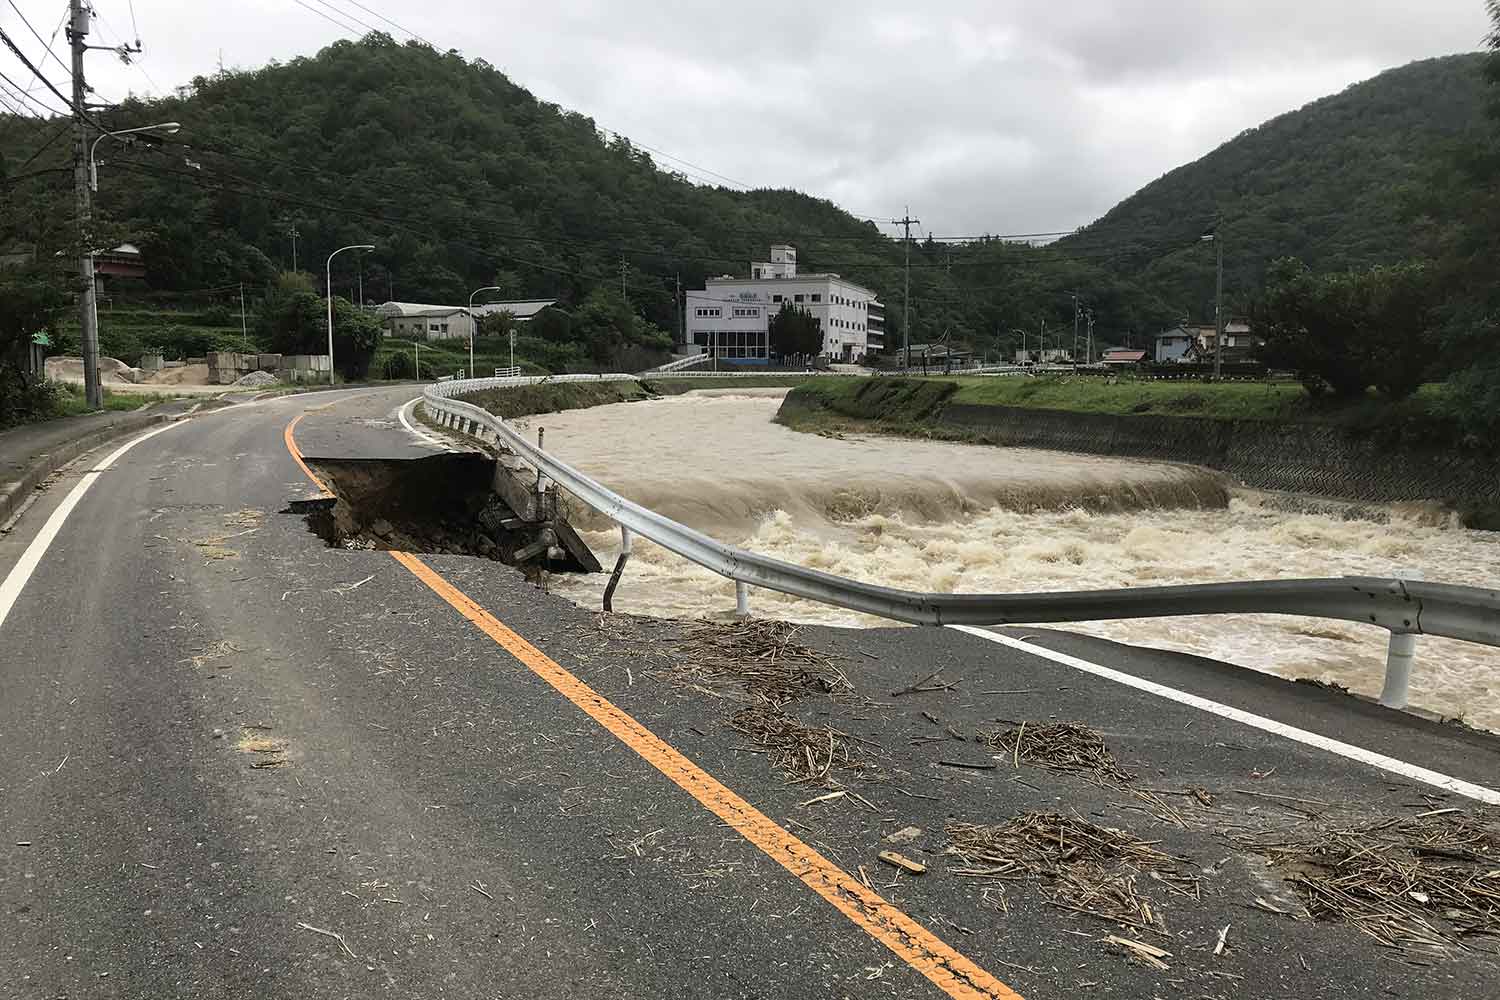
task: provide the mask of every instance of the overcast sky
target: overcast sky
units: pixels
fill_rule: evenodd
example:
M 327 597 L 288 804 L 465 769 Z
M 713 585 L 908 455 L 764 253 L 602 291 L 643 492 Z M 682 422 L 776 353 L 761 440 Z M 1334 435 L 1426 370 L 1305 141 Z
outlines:
M 104 45 L 139 33 L 147 50 L 138 67 L 123 66 L 106 53 L 89 54 L 90 80 L 105 97 L 161 92 L 223 65 L 244 68 L 312 53 L 366 22 L 407 38 L 378 14 L 435 43 L 491 62 L 540 97 L 592 116 L 598 124 L 695 165 L 659 157 L 660 163 L 696 176 L 708 170 L 748 186 L 792 187 L 831 198 L 855 214 L 891 217 L 909 203 L 923 230 L 948 235 L 1049 232 L 1083 225 L 1153 178 L 1266 119 L 1407 61 L 1479 48 L 1488 26 L 1480 0 L 950 0 L 924 13 L 908 0 L 764 0 L 751 4 L 674 0 L 630 4 L 605 0 L 421 0 L 246 0 L 237 3 L 146 0 L 131 0 L 95 0 Z M 14 0 L 43 37 L 58 24 L 65 0 Z M 0 20 L 33 57 L 42 49 L 7 5 Z M 7 52 L 0 68 L 25 74 Z M 347 32 L 312 10 L 344 20 Z

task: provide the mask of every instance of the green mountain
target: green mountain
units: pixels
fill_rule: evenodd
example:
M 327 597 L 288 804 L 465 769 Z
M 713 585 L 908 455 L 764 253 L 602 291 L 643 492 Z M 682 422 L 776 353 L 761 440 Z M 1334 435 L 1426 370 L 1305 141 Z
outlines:
M 1429 59 L 1393 69 L 1244 132 L 1198 160 L 1170 172 L 1112 208 L 1104 217 L 1056 244 L 1063 252 L 1101 256 L 1115 262 L 1115 271 L 1195 319 L 1211 319 L 1214 290 L 1213 247 L 1198 240 L 1217 229 L 1224 241 L 1227 297 L 1241 305 L 1260 288 L 1267 264 L 1279 256 L 1298 256 L 1316 270 L 1339 270 L 1418 257 L 1431 250 L 1439 224 L 1424 216 L 1423 189 L 1450 167 L 1456 146 L 1485 128 L 1484 53 Z

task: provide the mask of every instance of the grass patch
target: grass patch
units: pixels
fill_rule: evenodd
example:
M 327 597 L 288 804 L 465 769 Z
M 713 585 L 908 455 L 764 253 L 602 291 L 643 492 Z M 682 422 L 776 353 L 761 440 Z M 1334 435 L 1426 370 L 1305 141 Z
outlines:
M 604 405 L 646 398 L 647 391 L 638 382 L 617 381 L 613 382 L 565 382 L 511 387 L 475 393 L 462 397 L 463 401 L 477 405 L 504 419 Z
M 106 389 L 103 394 L 103 411 L 129 411 L 138 409 L 145 405 L 161 401 L 165 396 L 110 391 Z M 83 387 L 66 383 L 57 396 L 57 416 L 76 416 L 93 412 L 87 405 L 83 392 Z
M 952 397 L 953 404 L 1003 406 L 1120 415 L 1147 413 L 1184 414 L 1223 419 L 1293 420 L 1307 412 L 1311 403 L 1302 385 L 1294 383 L 1218 383 L 1146 381 L 1065 375 L 1053 377 L 975 377 L 951 379 L 957 388 Z

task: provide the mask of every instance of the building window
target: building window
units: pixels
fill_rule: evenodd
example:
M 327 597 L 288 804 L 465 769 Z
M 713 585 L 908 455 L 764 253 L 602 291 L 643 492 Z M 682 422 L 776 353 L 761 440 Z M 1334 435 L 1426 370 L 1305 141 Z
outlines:
M 811 293 L 811 301 L 816 303 L 822 301 L 822 297 L 821 293 Z
M 795 303 L 803 303 L 805 296 L 802 294 L 795 294 L 793 298 Z
M 783 302 L 783 296 L 779 294 L 772 295 L 772 301 L 775 303 L 779 303 Z

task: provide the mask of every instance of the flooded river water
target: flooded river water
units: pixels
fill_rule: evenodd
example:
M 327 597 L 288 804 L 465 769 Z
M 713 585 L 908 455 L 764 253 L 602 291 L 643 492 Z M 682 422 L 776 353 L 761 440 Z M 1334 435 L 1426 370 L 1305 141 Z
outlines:
M 1019 592 L 1314 576 L 1391 575 L 1414 569 L 1433 581 L 1500 587 L 1500 534 L 1465 530 L 1429 510 L 1350 505 L 1231 489 L 1217 475 L 1194 467 L 1040 451 L 865 436 L 834 438 L 794 432 L 773 423 L 783 390 L 739 390 L 609 406 L 530 418 L 521 424 L 546 426 L 548 449 L 630 498 L 727 542 L 831 573 L 907 589 L 950 592 Z M 1384 673 L 1385 631 L 1342 622 L 1284 616 L 1244 615 L 1085 623 L 1055 626 L 1152 647 L 1192 652 L 1280 675 L 1334 681 L 1360 693 L 1377 694 Z M 1415 704 L 1500 730 L 1500 651 L 1455 641 L 1422 637 L 1412 687 Z M 713 615 L 733 609 L 733 584 L 640 540 L 615 600 L 616 610 L 667 616 Z M 798 621 L 858 626 L 889 622 L 764 591 L 752 592 L 754 613 Z M 554 576 L 554 590 L 597 609 L 605 579 Z M 618 551 L 618 533 L 585 521 L 582 532 L 608 567 Z

